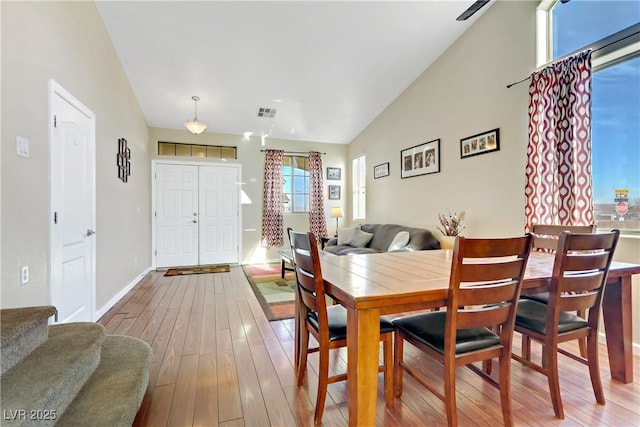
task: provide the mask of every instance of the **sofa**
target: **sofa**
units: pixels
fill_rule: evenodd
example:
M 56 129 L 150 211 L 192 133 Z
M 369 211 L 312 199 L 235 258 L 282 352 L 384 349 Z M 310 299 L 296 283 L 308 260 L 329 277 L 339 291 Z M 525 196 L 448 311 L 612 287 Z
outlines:
M 325 244 L 323 250 L 334 255 L 346 255 L 380 253 L 392 251 L 412 251 L 440 249 L 440 243 L 429 230 L 404 226 L 395 224 L 363 224 L 358 227 L 338 229 L 338 236 L 328 240 Z

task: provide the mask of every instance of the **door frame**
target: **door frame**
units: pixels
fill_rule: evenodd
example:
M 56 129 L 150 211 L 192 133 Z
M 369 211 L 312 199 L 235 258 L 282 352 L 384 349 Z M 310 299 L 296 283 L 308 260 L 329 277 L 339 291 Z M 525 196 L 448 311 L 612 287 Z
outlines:
M 48 98 L 49 106 L 48 140 L 49 158 L 49 302 L 53 305 L 54 297 L 54 288 L 53 284 L 54 276 L 54 271 L 53 264 L 55 248 L 54 235 L 54 225 L 53 198 L 54 194 L 53 183 L 54 158 L 53 154 L 54 122 L 53 100 L 56 95 L 62 98 L 90 120 L 90 129 L 88 139 L 88 143 L 91 147 L 91 168 L 93 177 L 91 188 L 92 198 L 91 202 L 92 206 L 92 215 L 91 222 L 96 228 L 96 118 L 93 112 L 53 79 L 49 79 L 49 94 Z M 91 295 L 90 320 L 96 322 L 96 278 L 97 262 L 96 246 L 97 234 L 90 239 L 91 259 L 91 278 L 90 291 Z M 56 313 L 54 324 L 58 322 Z
M 156 216 L 156 169 L 157 165 L 179 165 L 198 166 L 221 167 L 229 167 L 236 168 L 238 173 L 238 207 L 238 264 L 242 263 L 242 208 L 241 197 L 242 165 L 238 163 L 193 161 L 166 159 L 152 159 L 151 164 L 151 184 L 152 182 L 151 194 L 152 198 L 151 203 L 152 207 L 151 212 L 152 236 L 151 253 L 152 264 L 151 269 L 156 269 L 157 265 L 156 258 L 156 235 L 157 231 Z

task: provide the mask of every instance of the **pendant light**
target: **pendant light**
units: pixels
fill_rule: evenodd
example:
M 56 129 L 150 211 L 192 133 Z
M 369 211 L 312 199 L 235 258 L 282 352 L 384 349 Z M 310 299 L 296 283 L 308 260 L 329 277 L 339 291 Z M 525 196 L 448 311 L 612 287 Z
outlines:
M 207 129 L 207 125 L 203 123 L 198 121 L 197 114 L 197 102 L 201 99 L 197 96 L 192 96 L 192 100 L 194 101 L 195 111 L 195 116 L 193 120 L 185 123 L 186 128 L 194 135 L 198 135 L 202 133 Z

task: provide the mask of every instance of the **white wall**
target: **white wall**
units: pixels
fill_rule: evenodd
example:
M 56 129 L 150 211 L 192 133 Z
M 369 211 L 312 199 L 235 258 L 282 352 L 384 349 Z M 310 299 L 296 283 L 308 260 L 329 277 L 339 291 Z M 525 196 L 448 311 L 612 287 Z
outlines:
M 535 12 L 538 1 L 500 2 L 496 3 L 368 127 L 350 144 L 349 157 L 366 152 L 369 175 L 367 179 L 367 222 L 392 222 L 429 228 L 437 235 L 438 213 L 466 210 L 464 235 L 470 237 L 518 235 L 524 232 L 524 195 L 526 155 L 528 136 L 528 86 L 526 82 L 507 90 L 506 85 L 529 75 L 535 68 Z M 400 150 L 439 138 L 441 142 L 441 172 L 400 180 Z M 500 128 L 500 150 L 492 153 L 460 159 L 460 139 L 494 128 Z M 622 238 L 615 254 L 618 261 L 640 263 L 640 238 Z M 640 277 L 634 276 L 634 343 L 640 343 Z M 374 180 L 372 176 L 373 165 L 390 161 L 391 177 Z
M 94 2 L 2 2 L 1 52 L 2 58 L 1 90 L 2 138 L 1 174 L 2 268 L 1 284 L 2 308 L 49 304 L 49 219 L 49 121 L 48 90 L 49 79 L 54 79 L 96 114 L 97 266 L 96 311 L 101 308 L 144 271 L 150 264 L 150 162 L 147 125 Z M 131 179 L 125 184 L 117 178 L 116 159 L 118 138 L 126 138 L 132 153 Z M 30 140 L 30 158 L 16 157 L 16 135 Z M 21 265 L 29 265 L 31 278 L 27 285 L 20 286 L 19 273 Z
M 200 135 L 193 135 L 185 130 L 150 128 L 149 134 L 151 150 L 156 158 L 183 160 L 189 160 L 184 157 L 157 156 L 157 141 L 208 145 L 237 146 L 237 160 L 229 160 L 228 162 L 240 163 L 242 167 L 242 189 L 251 202 L 242 206 L 242 262 L 261 262 L 280 259 L 277 252 L 280 248 L 265 248 L 260 245 L 264 162 L 264 154 L 259 150 L 266 149 L 279 149 L 304 152 L 311 150 L 327 153 L 322 156 L 325 197 L 325 215 L 327 219 L 327 231 L 331 236 L 335 231 L 335 219 L 329 218 L 330 207 L 340 206 L 346 209 L 346 196 L 348 192 L 345 186 L 347 173 L 345 160 L 348 146 L 344 145 L 267 138 L 263 147 L 259 136 L 247 139 L 242 136 L 206 132 Z M 293 213 L 284 215 L 284 231 L 289 226 L 296 230 L 309 230 L 309 214 Z M 328 184 L 342 185 L 342 197 L 340 201 L 328 200 Z M 326 181 L 326 167 L 337 167 L 342 169 L 342 181 Z M 342 218 L 339 224 L 343 224 Z

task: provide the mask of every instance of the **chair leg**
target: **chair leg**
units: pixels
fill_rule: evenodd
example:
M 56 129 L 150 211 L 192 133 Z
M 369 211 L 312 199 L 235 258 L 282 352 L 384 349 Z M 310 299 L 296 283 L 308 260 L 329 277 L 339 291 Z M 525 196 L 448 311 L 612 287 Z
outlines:
M 404 341 L 399 331 L 396 331 L 394 335 L 394 349 L 393 380 L 395 391 L 395 396 L 400 397 L 402 393 L 403 385 L 403 370 L 400 364 L 403 360 L 403 347 Z
M 587 342 L 586 338 L 580 338 L 578 341 L 579 346 L 579 350 L 581 357 L 586 358 L 588 357 Z M 577 312 L 577 316 L 582 317 L 580 318 L 586 319 L 586 311 L 584 310 L 578 310 Z
M 505 352 L 499 359 L 499 387 L 504 426 L 513 426 L 513 418 L 511 406 L 511 359 L 510 354 Z
M 326 398 L 328 382 L 329 354 L 329 349 L 325 346 L 320 345 L 319 353 L 318 387 L 317 394 L 316 405 L 314 417 L 314 421 L 316 425 L 321 424 Z
M 531 340 L 527 335 L 523 334 L 522 335 L 522 342 L 521 346 L 522 358 L 526 360 L 531 360 Z
M 444 401 L 446 409 L 447 421 L 449 427 L 453 427 L 458 425 L 457 418 L 456 396 L 455 383 L 456 374 L 455 369 L 455 364 L 450 364 L 445 361 L 444 366 Z
M 592 330 L 587 340 L 588 360 L 588 364 L 591 381 L 597 403 L 604 405 L 605 403 L 605 399 L 600 376 L 598 352 L 598 338 L 596 332 Z
M 543 359 L 545 363 L 544 366 L 547 374 L 549 387 L 550 391 L 550 395 L 556 417 L 560 419 L 564 419 L 564 415 L 559 383 L 557 354 L 557 350 L 556 346 L 546 345 L 543 348 Z
M 300 326 L 300 350 L 298 367 L 297 372 L 297 385 L 300 386 L 302 385 L 307 365 L 307 360 L 309 340 L 309 332 L 304 324 Z
M 385 403 L 389 406 L 393 406 L 394 400 L 394 390 L 393 371 L 394 367 L 393 362 L 393 333 L 385 333 L 383 340 L 383 348 L 384 378 L 384 387 Z

